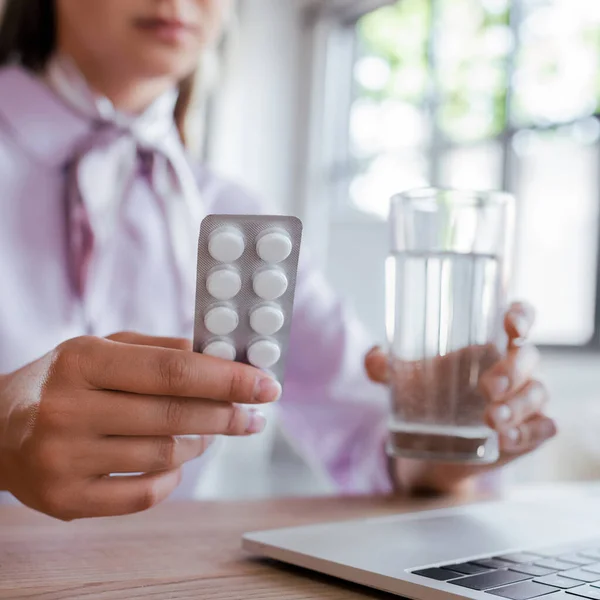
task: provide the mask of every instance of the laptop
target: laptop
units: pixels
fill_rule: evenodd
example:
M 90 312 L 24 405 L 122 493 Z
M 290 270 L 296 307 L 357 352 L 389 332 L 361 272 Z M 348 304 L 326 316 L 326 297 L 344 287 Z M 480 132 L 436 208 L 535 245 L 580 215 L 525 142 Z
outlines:
M 243 537 L 243 549 L 255 555 L 276 560 L 413 600 L 445 600 L 460 599 L 493 600 L 497 598 L 563 600 L 600 599 L 600 486 L 579 487 L 576 491 L 517 496 L 504 500 L 446 509 L 249 533 Z

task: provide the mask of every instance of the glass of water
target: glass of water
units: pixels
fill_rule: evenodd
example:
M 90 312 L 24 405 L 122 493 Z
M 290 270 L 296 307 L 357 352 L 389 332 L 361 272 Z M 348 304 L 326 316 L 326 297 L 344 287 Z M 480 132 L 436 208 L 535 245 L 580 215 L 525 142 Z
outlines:
M 392 250 L 386 266 L 386 321 L 390 353 L 392 415 L 388 450 L 391 455 L 434 460 L 487 463 L 496 461 L 499 455 L 497 434 L 485 424 L 484 414 L 487 402 L 479 390 L 479 377 L 501 358 L 501 345 L 505 340 L 503 325 L 514 233 L 514 200 L 510 195 L 498 192 L 486 193 L 454 190 L 423 189 L 406 192 L 393 197 L 391 207 Z

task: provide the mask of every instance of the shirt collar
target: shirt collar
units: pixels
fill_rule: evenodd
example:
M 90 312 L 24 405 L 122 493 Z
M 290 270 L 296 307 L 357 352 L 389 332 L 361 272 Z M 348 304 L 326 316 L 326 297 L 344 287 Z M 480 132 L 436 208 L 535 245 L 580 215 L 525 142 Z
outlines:
M 10 66 L 0 69 L 0 118 L 19 144 L 37 160 L 52 167 L 59 167 L 67 162 L 77 148 L 93 130 L 94 124 L 92 120 L 80 114 L 70 107 L 38 76 L 19 66 Z

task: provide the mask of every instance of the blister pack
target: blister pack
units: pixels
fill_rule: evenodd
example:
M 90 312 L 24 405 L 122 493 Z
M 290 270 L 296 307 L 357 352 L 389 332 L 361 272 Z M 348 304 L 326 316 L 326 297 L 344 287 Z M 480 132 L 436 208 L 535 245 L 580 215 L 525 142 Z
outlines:
M 247 363 L 268 372 L 283 384 L 286 355 L 289 341 L 303 224 L 298 218 L 285 216 L 239 215 L 209 215 L 202 222 L 199 238 L 194 343 L 194 351 L 225 359 Z

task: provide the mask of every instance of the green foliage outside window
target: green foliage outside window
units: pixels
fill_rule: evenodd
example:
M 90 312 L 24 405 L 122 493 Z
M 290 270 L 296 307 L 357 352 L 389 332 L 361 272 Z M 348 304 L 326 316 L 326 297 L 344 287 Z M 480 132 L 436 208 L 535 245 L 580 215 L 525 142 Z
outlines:
M 550 126 L 587 116 L 600 108 L 600 9 L 589 10 L 592 3 L 582 0 L 519 0 L 518 42 L 510 26 L 510 4 L 508 0 L 400 0 L 395 4 L 378 10 L 364 17 L 358 24 L 359 49 L 361 57 L 379 60 L 387 69 L 387 77 L 378 77 L 375 85 L 357 81 L 357 97 L 374 102 L 400 102 L 423 106 L 431 97 L 430 92 L 436 89 L 438 126 L 448 141 L 457 143 L 483 140 L 499 135 L 507 126 L 506 104 L 510 61 L 514 59 L 514 99 L 511 123 L 517 127 Z M 429 61 L 432 48 L 434 60 Z

